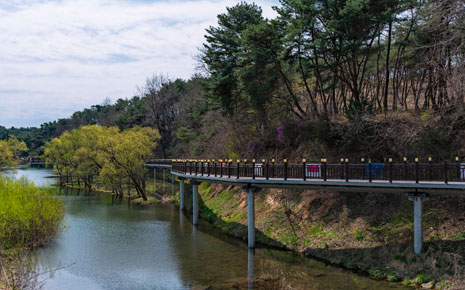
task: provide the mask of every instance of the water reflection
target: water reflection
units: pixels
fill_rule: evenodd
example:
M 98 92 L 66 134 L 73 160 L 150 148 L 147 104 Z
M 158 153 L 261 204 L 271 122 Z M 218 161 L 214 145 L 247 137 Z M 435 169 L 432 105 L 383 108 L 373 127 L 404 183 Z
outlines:
M 248 249 L 248 289 L 253 289 L 254 270 L 254 265 L 255 249 Z
M 398 285 L 375 281 L 308 259 L 303 259 L 290 253 L 261 248 L 255 250 L 249 250 L 244 242 L 223 235 L 209 225 L 201 222 L 198 228 L 192 226 L 192 222 L 175 207 L 161 205 L 148 209 L 136 209 L 127 205 L 127 199 L 121 199 L 105 194 L 90 194 L 83 191 L 64 189 L 62 197 L 66 205 L 65 230 L 54 240 L 45 247 L 37 252 L 37 257 L 44 268 L 55 268 L 59 266 L 72 265 L 59 271 L 47 283 L 44 289 L 186 289 L 201 285 L 216 285 L 236 279 L 246 280 L 245 288 L 252 289 L 257 286 L 254 282 L 254 278 L 266 275 L 280 278 L 280 283 L 296 289 L 397 289 Z M 186 195 L 190 191 L 186 187 Z

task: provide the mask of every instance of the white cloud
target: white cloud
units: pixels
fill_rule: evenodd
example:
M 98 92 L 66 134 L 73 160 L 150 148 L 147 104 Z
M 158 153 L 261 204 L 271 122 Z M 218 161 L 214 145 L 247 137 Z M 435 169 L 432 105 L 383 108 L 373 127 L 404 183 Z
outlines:
M 225 12 L 225 8 L 234 5 L 239 1 L 213 0 L 171 1 L 167 0 L 156 1 L 61 0 L 9 0 L 0 2 L 0 99 L 0 126 L 37 126 L 43 122 L 69 116 L 72 112 L 101 102 L 108 97 L 114 100 L 120 97 L 131 97 L 137 85 L 142 84 L 146 77 L 159 73 L 167 74 L 171 77 L 189 78 L 194 72 L 195 64 L 194 56 L 204 40 L 205 28 L 216 23 L 217 14 Z M 277 4 L 277 0 L 262 0 L 254 2 L 263 8 L 265 17 L 275 17 L 271 6 Z

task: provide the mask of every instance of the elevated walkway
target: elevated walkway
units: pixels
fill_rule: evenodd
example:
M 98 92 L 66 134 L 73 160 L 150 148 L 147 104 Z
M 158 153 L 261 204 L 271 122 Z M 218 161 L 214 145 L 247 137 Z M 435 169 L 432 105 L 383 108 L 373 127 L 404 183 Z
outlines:
M 449 163 L 433 164 L 431 160 L 427 163 L 420 163 L 417 158 L 414 163 L 373 163 L 369 162 L 358 164 L 349 163 L 347 159 L 343 160 L 339 163 L 327 163 L 325 159 L 320 163 L 307 163 L 304 159 L 301 164 L 288 164 L 286 160 L 279 164 L 264 160 L 259 163 L 254 160 L 250 163 L 238 160 L 235 164 L 230 160 L 194 160 L 183 161 L 175 160 L 153 160 L 144 165 L 149 168 L 153 168 L 155 180 L 157 168 L 163 170 L 163 183 L 165 179 L 165 171 L 168 170 L 180 179 L 180 191 L 181 209 L 184 209 L 184 180 L 190 180 L 193 187 L 193 222 L 195 226 L 198 222 L 198 185 L 203 182 L 239 186 L 248 194 L 248 239 L 249 248 L 255 247 L 254 222 L 254 194 L 264 188 L 271 188 L 325 190 L 343 192 L 365 192 L 404 193 L 414 204 L 414 252 L 420 254 L 422 250 L 423 238 L 422 203 L 431 195 L 453 196 L 465 194 L 465 164 L 459 162 L 458 157 L 455 162 Z

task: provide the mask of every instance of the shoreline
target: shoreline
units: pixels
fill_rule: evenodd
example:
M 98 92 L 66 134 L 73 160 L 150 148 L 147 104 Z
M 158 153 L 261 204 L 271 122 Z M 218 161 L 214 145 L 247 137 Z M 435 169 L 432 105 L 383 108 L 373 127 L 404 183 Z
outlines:
M 361 276 L 368 277 L 374 280 L 384 280 L 405 286 L 416 287 L 444 289 L 453 285 L 453 280 L 438 280 L 434 278 L 430 278 L 421 272 L 414 276 L 409 277 L 400 275 L 396 272 L 397 268 L 389 268 L 377 263 L 369 264 L 369 268 L 360 264 L 349 258 L 346 260 L 341 259 L 341 253 L 345 251 L 342 245 L 333 250 L 334 245 L 317 248 L 307 247 L 305 249 L 299 248 L 298 242 L 292 247 L 282 239 L 272 238 L 260 228 L 260 215 L 257 219 L 259 222 L 256 226 L 257 236 L 257 244 L 264 248 L 276 249 L 321 262 L 327 265 L 342 269 Z M 221 200 L 221 194 L 231 196 L 230 188 L 220 188 L 213 189 L 210 185 L 206 185 L 199 189 L 199 193 L 201 197 L 201 202 L 199 216 L 202 222 L 205 222 L 221 232 L 242 242 L 246 241 L 246 236 L 243 211 L 243 201 L 238 197 L 236 210 L 237 211 L 225 212 L 218 207 L 218 204 L 223 205 L 228 200 Z M 164 204 L 172 204 L 179 207 L 179 193 L 177 190 L 175 195 L 161 191 L 159 185 L 152 190 L 148 190 L 148 196 L 156 197 L 157 203 Z M 409 243 L 402 243 L 394 247 L 388 244 L 381 242 L 377 242 L 378 246 L 374 248 L 362 244 L 354 251 L 367 251 L 368 254 L 373 255 L 378 251 L 397 251 L 401 248 L 408 251 L 410 247 Z M 192 196 L 186 195 L 186 212 L 191 219 L 191 209 L 189 205 Z M 135 195 L 129 195 L 125 194 L 124 198 L 135 199 Z M 116 195 L 108 191 L 98 191 L 115 196 Z M 263 206 L 263 196 L 261 202 L 258 202 L 258 207 Z M 427 240 L 424 245 L 428 248 L 430 244 Z M 166 192 L 171 191 L 170 186 L 167 186 Z M 149 204 L 141 207 L 154 206 L 154 204 Z M 236 198 L 242 194 L 236 192 Z M 315 238 L 313 242 L 318 242 L 319 238 Z M 212 193 L 214 189 L 217 192 Z

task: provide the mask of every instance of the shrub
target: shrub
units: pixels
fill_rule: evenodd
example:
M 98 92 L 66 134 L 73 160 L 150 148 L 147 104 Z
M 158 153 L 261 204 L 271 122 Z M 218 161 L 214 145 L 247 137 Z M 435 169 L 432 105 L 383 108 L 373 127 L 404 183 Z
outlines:
M 421 119 L 423 122 L 427 122 L 428 121 L 432 118 L 433 114 L 433 113 L 429 111 L 425 111 L 421 113 Z
M 375 279 L 380 280 L 385 278 L 385 274 L 384 270 L 379 268 L 374 268 L 376 269 L 369 269 L 368 271 L 370 276 Z
M 373 115 L 377 113 L 374 100 L 369 100 L 365 98 L 360 101 L 359 101 L 352 99 L 349 101 L 349 105 L 345 111 L 346 115 L 349 120 L 354 120 L 363 116 L 364 115 Z
M 396 282 L 400 281 L 400 279 L 399 275 L 395 272 L 388 274 L 387 277 L 388 281 L 395 282 Z
M 415 283 L 420 284 L 421 284 L 425 283 L 429 281 L 429 278 L 427 277 L 423 274 L 419 274 L 415 279 Z
M 363 230 L 357 227 L 356 228 L 355 227 L 353 231 L 354 237 L 355 239 L 359 241 L 363 240 L 365 236 L 365 234 Z
M 52 196 L 52 191 L 48 189 L 39 189 L 31 182 L 23 178 L 18 180 L 14 180 L 0 176 L 0 247 L 4 248 L 19 247 L 33 248 L 41 245 L 55 236 L 58 231 L 60 222 L 63 216 L 64 209 L 63 202 Z

